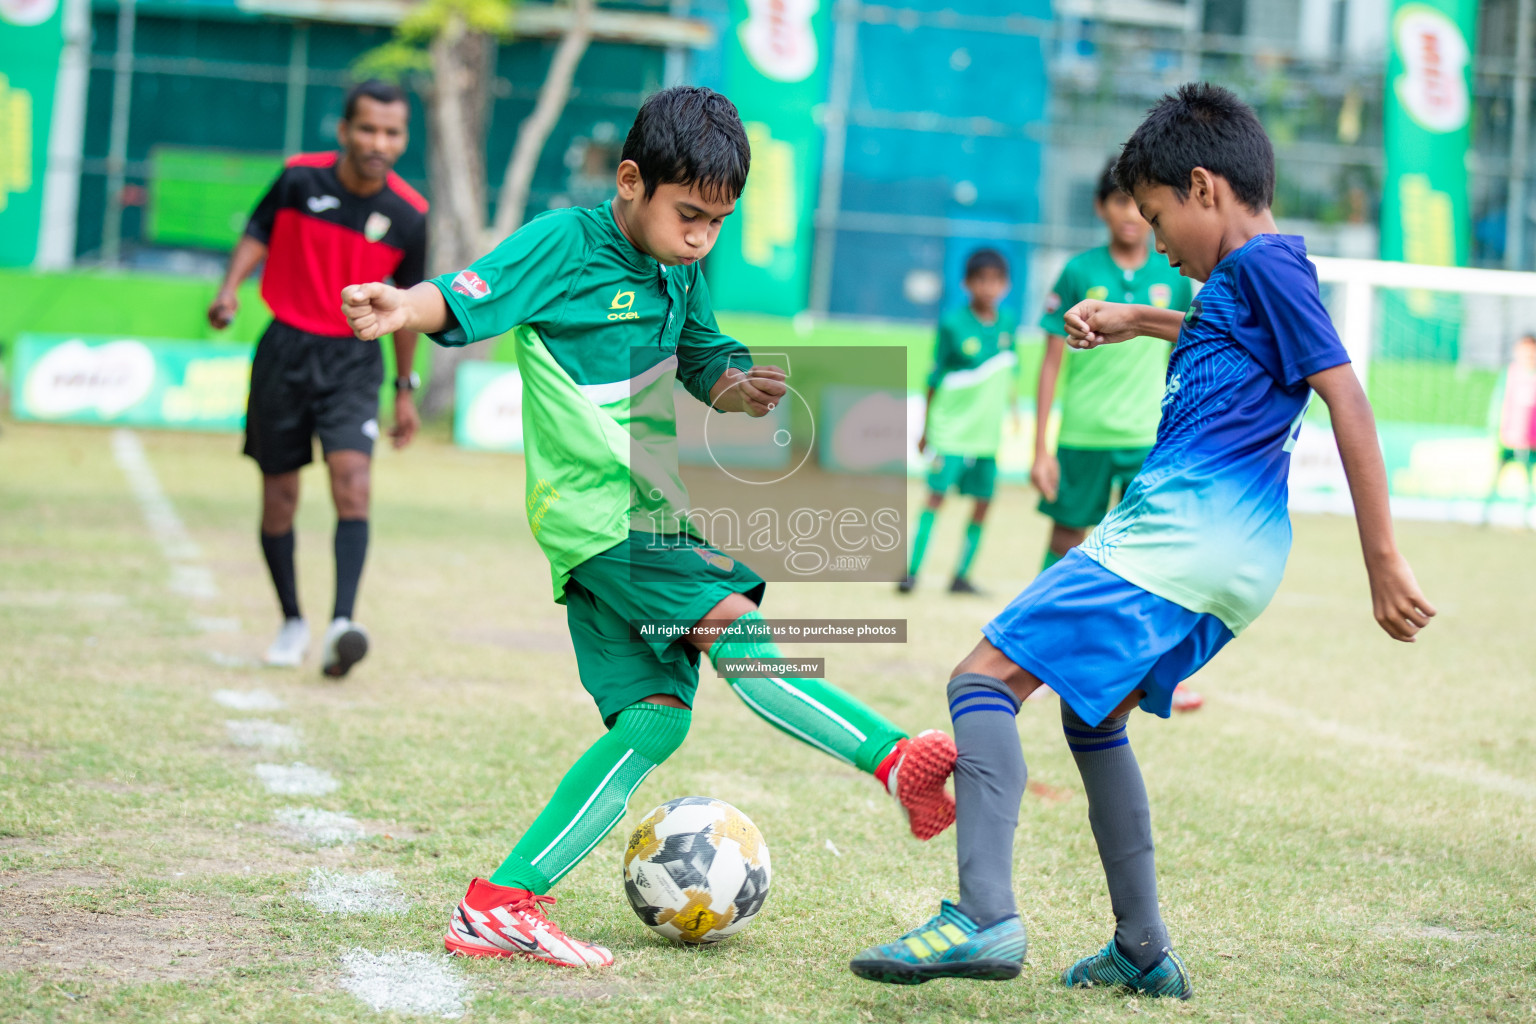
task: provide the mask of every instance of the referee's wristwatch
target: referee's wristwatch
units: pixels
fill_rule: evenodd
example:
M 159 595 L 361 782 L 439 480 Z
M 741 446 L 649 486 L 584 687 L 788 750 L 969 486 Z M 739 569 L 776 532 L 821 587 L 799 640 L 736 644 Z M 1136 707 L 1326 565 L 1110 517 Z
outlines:
M 421 380 L 419 374 L 413 371 L 406 375 L 396 377 L 394 384 L 396 392 L 410 392 L 419 389 L 421 385 Z

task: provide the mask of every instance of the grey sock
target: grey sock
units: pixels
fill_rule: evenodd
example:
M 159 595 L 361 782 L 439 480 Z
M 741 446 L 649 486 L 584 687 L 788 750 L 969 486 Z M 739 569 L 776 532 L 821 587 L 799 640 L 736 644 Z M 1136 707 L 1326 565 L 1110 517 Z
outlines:
M 971 672 L 952 679 L 947 690 L 958 757 L 954 773 L 958 859 L 960 888 L 959 909 L 982 927 L 1016 914 L 1012 883 L 1012 850 L 1020 804 L 1028 776 L 1015 721 L 1019 705 L 1008 686 L 999 679 Z
M 1142 775 L 1126 734 L 1127 715 L 1106 719 L 1096 727 L 1086 724 L 1063 700 L 1061 704 L 1064 733 L 1086 789 L 1090 822 L 1104 869 L 1116 922 L 1115 938 L 1122 952 L 1135 966 L 1144 970 L 1155 964 L 1172 944 L 1159 912 L 1149 806 Z

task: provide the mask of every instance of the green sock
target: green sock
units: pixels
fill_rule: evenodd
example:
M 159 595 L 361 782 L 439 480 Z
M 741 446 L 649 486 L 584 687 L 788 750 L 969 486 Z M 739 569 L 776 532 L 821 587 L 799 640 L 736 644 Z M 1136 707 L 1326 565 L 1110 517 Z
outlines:
M 925 508 L 920 517 L 914 538 L 912 555 L 908 575 L 915 577 L 919 571 L 936 517 L 935 511 L 930 508 Z
M 727 683 L 751 710 L 779 729 L 871 775 L 905 733 L 861 703 L 820 679 L 734 678 L 727 676 Z M 773 640 L 753 629 L 764 629 L 767 625 L 756 610 L 740 616 L 730 631 L 720 637 L 708 654 L 717 671 L 722 658 L 774 659 L 783 657 Z
M 964 542 L 960 559 L 956 571 L 956 578 L 967 578 L 979 546 L 983 529 L 982 524 L 974 521 L 967 525 Z
M 1065 556 L 1062 554 L 1058 554 L 1054 551 L 1048 548 L 1044 557 L 1041 568 L 1042 572 L 1060 561 Z
M 630 796 L 650 772 L 680 746 L 689 729 L 691 710 L 641 702 L 618 713 L 612 728 L 578 759 L 561 781 L 552 798 L 520 838 L 503 864 L 488 879 L 494 884 L 524 889 L 540 894 L 545 893 L 590 852 L 624 816 Z

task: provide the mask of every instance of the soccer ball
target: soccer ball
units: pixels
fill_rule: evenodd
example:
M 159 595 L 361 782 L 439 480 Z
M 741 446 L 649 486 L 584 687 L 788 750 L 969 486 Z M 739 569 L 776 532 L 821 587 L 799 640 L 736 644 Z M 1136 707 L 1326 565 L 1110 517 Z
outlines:
M 633 909 L 645 924 L 658 934 L 681 944 L 715 943 L 748 927 L 762 907 L 768 894 L 771 872 L 768 849 L 758 829 L 746 815 L 724 801 L 703 797 L 682 797 L 656 807 L 631 834 L 624 853 L 623 868 L 626 895 Z

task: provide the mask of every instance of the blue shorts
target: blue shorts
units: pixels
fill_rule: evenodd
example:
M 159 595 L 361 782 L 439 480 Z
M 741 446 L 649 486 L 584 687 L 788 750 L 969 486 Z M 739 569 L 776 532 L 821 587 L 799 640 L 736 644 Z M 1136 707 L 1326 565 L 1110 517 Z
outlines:
M 982 630 L 987 639 L 1013 662 L 1053 688 L 1086 723 L 1099 724 L 1135 689 L 1147 691 L 1140 708 L 1165 718 L 1170 717 L 1172 693 L 1178 684 L 1204 666 L 1234 635 L 1212 614 L 1194 612 L 1127 582 L 1074 548 L 1059 562 L 1043 573 Z

